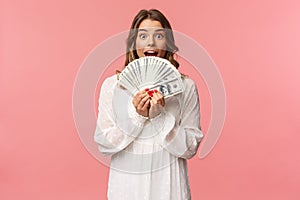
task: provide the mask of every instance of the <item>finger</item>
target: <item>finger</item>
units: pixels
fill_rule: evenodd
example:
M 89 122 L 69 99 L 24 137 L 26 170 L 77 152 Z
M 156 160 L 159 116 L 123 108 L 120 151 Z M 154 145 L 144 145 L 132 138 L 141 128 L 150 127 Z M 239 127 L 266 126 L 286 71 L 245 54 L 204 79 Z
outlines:
M 159 92 L 157 92 L 155 93 L 162 103 L 161 105 L 164 106 L 165 105 L 165 101 L 164 96 Z
M 148 90 L 150 91 L 147 91 L 148 96 L 152 98 L 154 93 L 154 91 L 152 90 Z
M 150 89 L 144 89 L 146 90 L 142 90 L 135 94 L 137 95 L 134 95 L 138 97 L 146 95 L 149 90 Z
M 153 104 L 157 104 L 158 103 L 158 99 L 156 95 L 154 93 L 151 99 L 151 100 Z
M 135 99 L 139 98 L 140 95 L 143 94 L 143 91 L 141 91 L 137 92 L 134 96 L 134 98 L 137 98 Z
M 150 108 L 154 107 L 154 103 L 152 98 L 150 101 Z
M 159 98 L 164 98 L 164 96 L 159 92 L 154 93 L 158 95 L 157 96 L 161 97 Z
M 153 98 L 155 101 L 154 102 L 163 106 L 164 106 L 165 102 L 164 104 L 164 100 L 163 96 L 158 94 L 159 93 L 154 93 Z
M 150 99 L 148 98 L 144 104 L 144 107 L 143 105 L 142 110 L 147 110 L 149 108 L 150 104 Z
M 136 107 L 137 107 L 138 103 L 138 98 L 139 97 L 135 96 L 134 97 L 132 100 L 133 105 Z
M 142 99 L 141 100 L 138 104 L 138 108 L 141 109 L 145 106 L 143 105 L 148 101 L 146 100 L 150 100 L 148 95 L 147 95 Z
M 147 94 L 145 95 L 144 95 L 140 102 L 140 103 L 144 105 L 147 100 L 150 100 L 150 98 Z
M 139 93 L 138 100 L 139 103 L 143 98 L 147 97 L 147 92 L 143 91 L 140 95 Z
M 145 89 L 141 90 L 137 93 L 141 94 L 149 91 L 149 88 L 147 88 Z
M 147 96 L 147 92 L 143 91 L 138 92 L 134 97 L 133 99 L 133 103 L 136 107 L 142 99 L 146 96 Z
M 158 97 L 163 98 L 165 97 L 159 92 L 160 91 L 154 90 L 155 91 L 155 95 L 156 93 Z

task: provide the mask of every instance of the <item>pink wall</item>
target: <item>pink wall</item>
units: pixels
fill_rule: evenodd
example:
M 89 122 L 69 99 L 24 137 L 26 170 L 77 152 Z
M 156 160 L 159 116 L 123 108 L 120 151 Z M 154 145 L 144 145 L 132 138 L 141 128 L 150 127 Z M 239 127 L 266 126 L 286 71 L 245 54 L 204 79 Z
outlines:
M 224 81 L 227 98 L 227 112 L 225 124 L 220 139 L 211 153 L 203 159 L 193 158 L 189 163 L 191 185 L 193 200 L 248 200 L 252 199 L 275 200 L 300 200 L 300 158 L 299 154 L 300 126 L 300 108 L 299 104 L 300 66 L 300 4 L 298 0 L 230 1 L 186 1 L 127 1 L 115 0 L 104 2 L 94 0 L 84 1 L 39 1 L 35 0 L 23 1 L 13 1 L 3 0 L 0 6 L 1 27 L 0 44 L 0 134 L 0 198 L 13 200 L 54 199 L 60 200 L 105 199 L 107 186 L 108 168 L 99 163 L 86 149 L 81 142 L 74 124 L 72 110 L 72 92 L 76 75 L 83 61 L 94 47 L 111 36 L 129 28 L 132 19 L 140 8 L 158 8 L 168 17 L 174 29 L 192 37 L 206 49 L 218 67 Z M 202 122 L 205 131 L 210 121 L 210 113 L 209 96 L 200 78 L 198 84 L 200 88 Z M 183 65 L 181 69 L 187 73 L 193 72 Z

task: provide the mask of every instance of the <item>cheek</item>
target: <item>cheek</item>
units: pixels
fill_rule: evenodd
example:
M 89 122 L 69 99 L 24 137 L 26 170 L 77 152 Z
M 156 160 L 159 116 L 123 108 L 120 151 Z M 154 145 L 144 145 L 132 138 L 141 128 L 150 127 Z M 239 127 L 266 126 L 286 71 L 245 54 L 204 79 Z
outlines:
M 136 49 L 137 54 L 139 57 L 143 57 L 143 45 L 142 41 L 136 40 L 135 47 L 135 51 Z
M 146 46 L 146 42 L 138 39 L 136 41 L 136 49 L 140 49 Z
M 164 40 L 162 41 L 158 41 L 156 44 L 157 48 L 158 48 L 162 50 L 166 50 L 167 44 L 166 46 L 166 41 Z

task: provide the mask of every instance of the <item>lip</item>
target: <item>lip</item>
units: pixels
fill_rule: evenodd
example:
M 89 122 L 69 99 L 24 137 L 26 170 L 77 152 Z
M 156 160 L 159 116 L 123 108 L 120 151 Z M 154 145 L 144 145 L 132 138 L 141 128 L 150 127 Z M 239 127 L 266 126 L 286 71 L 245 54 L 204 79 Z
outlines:
M 145 56 L 157 56 L 158 54 L 158 52 L 154 50 L 147 50 L 143 52 Z

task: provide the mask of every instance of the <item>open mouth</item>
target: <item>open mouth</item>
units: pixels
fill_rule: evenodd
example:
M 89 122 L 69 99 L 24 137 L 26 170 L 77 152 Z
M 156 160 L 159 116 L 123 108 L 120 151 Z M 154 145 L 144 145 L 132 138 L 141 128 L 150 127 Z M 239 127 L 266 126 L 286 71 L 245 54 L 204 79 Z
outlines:
M 143 53 L 145 54 L 143 55 L 148 56 L 157 56 L 158 54 L 159 53 L 153 50 L 150 50 Z

